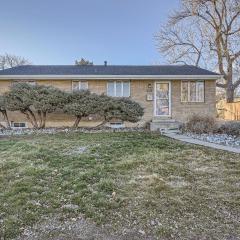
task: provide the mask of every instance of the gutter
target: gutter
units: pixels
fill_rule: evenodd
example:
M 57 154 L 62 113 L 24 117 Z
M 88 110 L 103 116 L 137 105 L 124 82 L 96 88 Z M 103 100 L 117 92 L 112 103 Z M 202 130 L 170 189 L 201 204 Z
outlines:
M 140 80 L 185 80 L 192 79 L 197 80 L 195 79 L 204 80 L 217 80 L 223 77 L 222 75 L 0 75 L 0 80 L 21 80 L 19 79 L 26 80 L 47 80 L 51 79 L 60 80 L 76 80 L 80 79 L 87 80 Z

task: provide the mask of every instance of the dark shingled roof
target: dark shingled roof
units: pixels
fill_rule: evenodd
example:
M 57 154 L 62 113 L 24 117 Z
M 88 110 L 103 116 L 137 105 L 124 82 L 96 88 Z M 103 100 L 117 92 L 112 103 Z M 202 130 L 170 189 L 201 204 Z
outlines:
M 105 66 L 103 65 L 84 66 L 68 65 L 26 65 L 24 66 L 20 66 L 7 69 L 0 71 L 0 75 L 218 75 L 218 74 L 210 71 L 193 66 L 189 65 L 158 65 L 148 66 L 112 65 Z

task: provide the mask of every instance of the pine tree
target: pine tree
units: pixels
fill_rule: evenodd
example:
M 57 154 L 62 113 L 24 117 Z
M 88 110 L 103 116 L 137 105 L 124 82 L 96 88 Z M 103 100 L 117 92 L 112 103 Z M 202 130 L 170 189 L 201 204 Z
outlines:
M 45 128 L 47 114 L 55 111 L 58 109 L 62 108 L 67 100 L 67 94 L 53 87 L 46 86 L 40 85 L 32 85 L 25 83 L 16 83 L 11 87 L 9 92 L 5 94 L 6 104 L 6 108 L 11 111 L 19 111 L 25 115 L 34 128 Z
M 11 127 L 8 117 L 6 106 L 6 100 L 4 96 L 0 96 L 0 112 L 3 116 L 3 118 L 5 122 L 7 127 L 3 126 L 5 125 L 0 124 L 1 129 L 2 128 L 6 128 L 10 129 Z
M 64 112 L 72 115 L 76 117 L 73 127 L 77 128 L 82 118 L 87 117 L 90 115 L 99 113 L 98 112 L 99 104 L 99 97 L 97 94 L 93 94 L 88 91 L 83 90 L 85 91 L 80 91 L 74 92 L 71 94 L 69 96 L 68 104 L 65 105 L 63 109 Z

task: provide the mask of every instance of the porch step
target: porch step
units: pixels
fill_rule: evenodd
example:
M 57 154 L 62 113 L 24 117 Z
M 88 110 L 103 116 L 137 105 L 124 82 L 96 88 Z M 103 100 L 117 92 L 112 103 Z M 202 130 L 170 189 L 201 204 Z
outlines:
M 156 122 L 175 122 L 177 121 L 169 117 L 160 117 L 162 118 L 157 117 L 153 117 L 152 122 L 156 123 L 154 122 L 158 123 Z
M 179 130 L 180 123 L 177 121 L 173 119 L 153 119 L 151 123 L 150 121 L 150 130 L 153 131 L 159 131 L 164 132 L 171 131 L 178 132 Z

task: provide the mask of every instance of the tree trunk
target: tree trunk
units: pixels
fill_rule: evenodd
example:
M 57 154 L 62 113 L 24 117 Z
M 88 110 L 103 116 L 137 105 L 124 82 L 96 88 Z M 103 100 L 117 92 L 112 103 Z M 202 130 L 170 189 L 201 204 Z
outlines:
M 100 127 L 105 125 L 105 124 L 109 121 L 105 120 L 103 122 L 96 126 L 96 127 Z
M 226 101 L 227 103 L 231 103 L 234 102 L 234 90 L 233 86 L 228 86 L 226 89 Z
M 81 117 L 77 116 L 75 122 L 73 126 L 73 128 L 77 128 L 81 120 Z
M 45 128 L 46 122 L 46 114 L 48 113 L 44 112 L 42 114 L 42 122 L 40 126 L 41 128 Z
M 5 123 L 6 121 L 7 129 L 11 129 L 11 127 L 8 117 L 7 112 L 8 111 L 4 110 L 0 112 L 2 113 Z
M 9 129 L 11 129 L 11 125 L 8 118 L 7 111 L 5 111 L 4 114 L 4 118 L 6 122 L 8 130 Z
M 34 122 L 34 127 L 37 128 L 39 128 L 37 120 L 32 110 L 30 109 L 26 110 L 29 112 L 32 118 L 33 124 Z
M 43 120 L 42 113 L 39 109 L 37 112 L 39 120 L 39 126 L 41 129 L 43 122 Z
M 38 126 L 37 123 L 33 121 L 28 113 L 29 112 L 23 111 L 21 111 L 26 117 L 35 129 L 39 127 Z
M 6 127 L 0 123 L 0 129 L 6 129 Z

